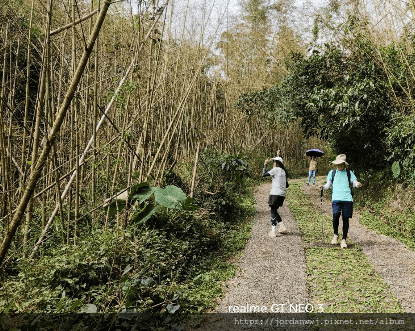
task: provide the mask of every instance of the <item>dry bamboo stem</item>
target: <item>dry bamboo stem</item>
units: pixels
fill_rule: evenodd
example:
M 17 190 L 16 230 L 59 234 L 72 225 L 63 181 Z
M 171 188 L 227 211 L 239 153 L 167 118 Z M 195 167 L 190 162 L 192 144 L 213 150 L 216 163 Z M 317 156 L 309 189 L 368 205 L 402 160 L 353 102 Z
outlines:
M 127 69 L 125 74 L 121 80 L 114 94 L 106 108 L 92 135 L 79 160 L 80 165 L 84 160 L 95 138 L 94 138 L 102 124 L 106 120 L 107 114 L 111 108 L 118 94 L 121 90 L 121 88 L 129 74 L 135 63 L 144 43 L 144 41 L 138 49 L 133 57 L 132 61 Z M 60 206 L 57 204 L 50 217 L 40 237 L 34 247 L 31 256 L 32 258 L 39 248 Z M 62 201 L 66 196 L 71 185 L 76 175 L 76 170 L 72 175 L 62 193 L 61 197 Z M 161 14 L 155 19 L 155 20 L 146 37 L 145 36 L 145 40 L 147 40 L 150 34 L 155 27 Z M 105 0 L 105 2 L 102 10 L 103 12 L 105 7 L 105 14 L 108 8 L 110 0 Z M 98 23 L 103 24 L 98 19 L 94 29 L 94 31 Z M 166 5 L 169 1 L 167 0 Z M 83 66 L 85 67 L 86 62 Z M 91 48 L 90 52 L 93 50 Z M 80 77 L 78 81 L 79 84 Z M 73 95 L 75 92 L 73 90 Z M 94 42 L 96 38 L 95 36 Z M 82 60 L 84 59 L 84 55 Z M 79 64 L 78 67 L 79 70 Z M 1 258 L 0 261 L 1 264 Z
M 48 66 L 49 56 L 49 34 L 52 15 L 51 11 L 52 9 L 52 0 L 49 0 L 48 7 L 47 19 L 45 31 L 46 38 L 44 43 L 44 47 L 42 61 L 41 81 L 40 82 L 39 93 L 36 106 L 36 119 L 34 132 L 33 137 L 33 142 L 31 158 L 31 176 L 34 170 L 37 159 L 40 137 L 40 128 L 42 116 L 42 110 L 44 106 L 44 101 L 45 95 Z M 29 225 L 32 221 L 33 215 L 33 200 L 31 197 L 27 204 L 26 221 L 25 232 L 29 230 Z M 26 246 L 28 238 L 26 234 L 24 237 L 24 245 Z
M 79 164 L 78 160 L 79 150 L 79 127 L 78 102 L 76 97 L 73 103 L 72 101 L 72 114 L 74 121 L 73 121 L 75 132 L 71 131 L 75 136 L 75 141 L 72 140 L 70 141 L 76 145 L 71 150 L 75 150 L 76 163 L 75 164 L 75 202 L 75 218 L 73 226 L 74 226 L 73 241 L 74 245 L 76 245 L 77 233 L 77 220 L 79 212 L 79 189 L 80 191 L 79 182 Z M 76 21 L 76 8 L 77 4 L 75 0 L 72 0 L 72 58 L 72 65 L 73 75 L 75 75 L 76 67 L 76 27 L 75 29 Z M 68 222 L 70 219 L 70 209 L 68 215 Z
M 195 181 L 196 181 L 197 168 L 199 155 L 200 142 L 198 142 L 196 152 L 194 167 L 193 172 L 192 180 L 191 184 L 190 197 L 193 198 L 194 194 Z
M 99 32 L 103 23 L 109 7 L 111 3 L 110 0 L 105 0 L 104 4 L 98 18 L 93 31 L 89 39 L 87 47 L 84 51 L 82 58 L 78 66 L 76 74 L 72 80 L 67 92 L 64 100 L 58 112 L 49 135 L 44 137 L 43 145 L 43 149 L 33 170 L 24 193 L 13 216 L 9 229 L 0 248 L 0 266 L 2 266 L 6 255 L 17 229 L 20 224 L 23 214 L 32 196 L 41 173 L 50 152 L 52 146 L 56 139 L 61 127 L 63 121 L 69 108 L 77 87 L 81 78 Z
M 94 11 L 79 19 L 64 26 L 54 30 L 50 32 L 50 36 L 52 36 L 59 33 L 76 25 L 86 20 L 94 15 L 98 12 L 98 9 Z
M 0 145 L 1 149 L 0 153 L 1 161 L 1 174 L 3 179 L 4 179 L 3 183 L 2 206 L 1 204 L 3 216 L 6 212 L 7 206 L 8 205 L 7 200 L 9 195 L 8 189 L 9 183 L 7 179 L 9 178 L 7 171 L 8 167 L 7 162 L 7 157 L 5 154 L 6 147 L 5 142 L 4 125 L 4 116 L 3 118 L 5 103 L 6 76 L 7 56 L 7 48 L 6 46 L 9 41 L 8 39 L 9 25 L 7 23 L 5 33 L 3 59 L 3 68 L 1 88 L 0 95 L 0 109 L 1 113 L 0 120 Z

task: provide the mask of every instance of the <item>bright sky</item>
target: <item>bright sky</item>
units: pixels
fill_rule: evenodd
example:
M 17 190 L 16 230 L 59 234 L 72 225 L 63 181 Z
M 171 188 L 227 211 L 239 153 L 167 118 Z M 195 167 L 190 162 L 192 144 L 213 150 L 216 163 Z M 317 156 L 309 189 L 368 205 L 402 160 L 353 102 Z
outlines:
M 203 42 L 208 44 L 212 41 L 217 40 L 221 33 L 231 27 L 237 16 L 240 8 L 239 4 L 241 0 L 170 0 L 167 12 L 169 20 L 171 9 L 171 5 L 173 5 L 173 18 L 171 26 L 173 35 L 179 37 L 184 30 L 185 37 L 190 38 L 194 37 L 199 41 L 203 35 Z M 296 0 L 296 6 L 300 8 L 306 5 L 310 8 L 305 11 L 310 14 L 322 5 L 327 4 L 329 0 Z M 305 26 L 309 20 L 305 17 L 293 17 L 292 24 L 296 26 Z M 159 0 L 159 3 L 164 3 L 164 0 Z M 133 3 L 138 0 L 132 0 Z

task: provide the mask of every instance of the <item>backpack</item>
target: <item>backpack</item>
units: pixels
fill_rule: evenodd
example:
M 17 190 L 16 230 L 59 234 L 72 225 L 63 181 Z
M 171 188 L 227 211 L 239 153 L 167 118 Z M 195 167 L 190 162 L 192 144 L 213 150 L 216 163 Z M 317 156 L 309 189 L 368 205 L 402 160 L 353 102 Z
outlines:
M 346 167 L 346 171 L 348 179 L 349 187 L 351 191 L 352 197 L 353 195 L 353 189 L 352 191 L 353 186 L 351 182 L 351 178 L 350 169 L 347 169 Z M 333 169 L 332 172 L 332 176 L 331 180 L 333 186 L 334 183 L 334 178 L 336 173 L 336 169 Z

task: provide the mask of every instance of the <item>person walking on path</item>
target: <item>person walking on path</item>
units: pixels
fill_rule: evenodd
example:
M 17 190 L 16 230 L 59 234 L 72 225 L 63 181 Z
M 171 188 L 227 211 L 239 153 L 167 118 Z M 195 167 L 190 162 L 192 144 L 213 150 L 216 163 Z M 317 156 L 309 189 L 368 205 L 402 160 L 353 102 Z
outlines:
M 354 173 L 350 170 L 345 168 L 347 164 L 345 154 L 339 154 L 332 163 L 336 165 L 336 169 L 330 171 L 327 177 L 327 183 L 323 186 L 318 187 L 321 189 L 328 189 L 332 186 L 332 201 L 333 225 L 334 235 L 331 244 L 337 245 L 338 241 L 338 231 L 340 215 L 342 215 L 343 225 L 343 231 L 341 244 L 341 248 L 347 248 L 346 240 L 349 227 L 349 219 L 352 218 L 353 212 L 353 199 L 350 184 L 351 182 L 355 188 L 360 188 L 362 185 L 357 179 Z
M 313 177 L 313 183 L 312 181 L 313 186 L 315 185 L 315 181 L 317 168 L 317 161 L 316 157 L 312 156 L 311 155 L 309 162 L 309 173 L 308 175 L 307 186 L 308 184 L 309 186 L 311 177 Z
M 286 170 L 283 164 L 283 160 L 280 156 L 276 156 L 276 157 L 264 160 L 264 163 L 262 175 L 263 177 L 270 176 L 272 177 L 272 187 L 269 195 L 268 204 L 271 209 L 271 230 L 268 235 L 271 237 L 276 237 L 276 227 L 278 222 L 279 228 L 279 232 L 284 233 L 287 231 L 278 212 L 278 208 L 282 206 L 285 199 L 286 191 L 287 186 L 288 188 L 288 175 Z M 266 172 L 267 163 L 273 160 L 273 167 L 270 171 Z

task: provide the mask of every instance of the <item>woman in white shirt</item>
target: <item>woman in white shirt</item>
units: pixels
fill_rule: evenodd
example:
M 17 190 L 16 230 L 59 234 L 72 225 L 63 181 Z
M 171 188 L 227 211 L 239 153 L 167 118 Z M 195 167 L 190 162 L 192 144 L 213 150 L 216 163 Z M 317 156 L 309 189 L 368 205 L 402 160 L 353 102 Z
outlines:
M 278 156 L 270 159 L 265 159 L 262 175 L 263 177 L 270 176 L 272 177 L 272 187 L 269 196 L 268 203 L 271 209 L 271 230 L 269 233 L 270 237 L 276 237 L 276 227 L 278 222 L 280 233 L 285 233 L 287 230 L 278 212 L 278 208 L 283 205 L 285 199 L 286 189 L 288 186 L 288 180 L 287 182 L 288 175 L 286 170 L 283 164 L 283 159 Z M 273 167 L 270 171 L 266 172 L 267 163 L 273 160 Z

